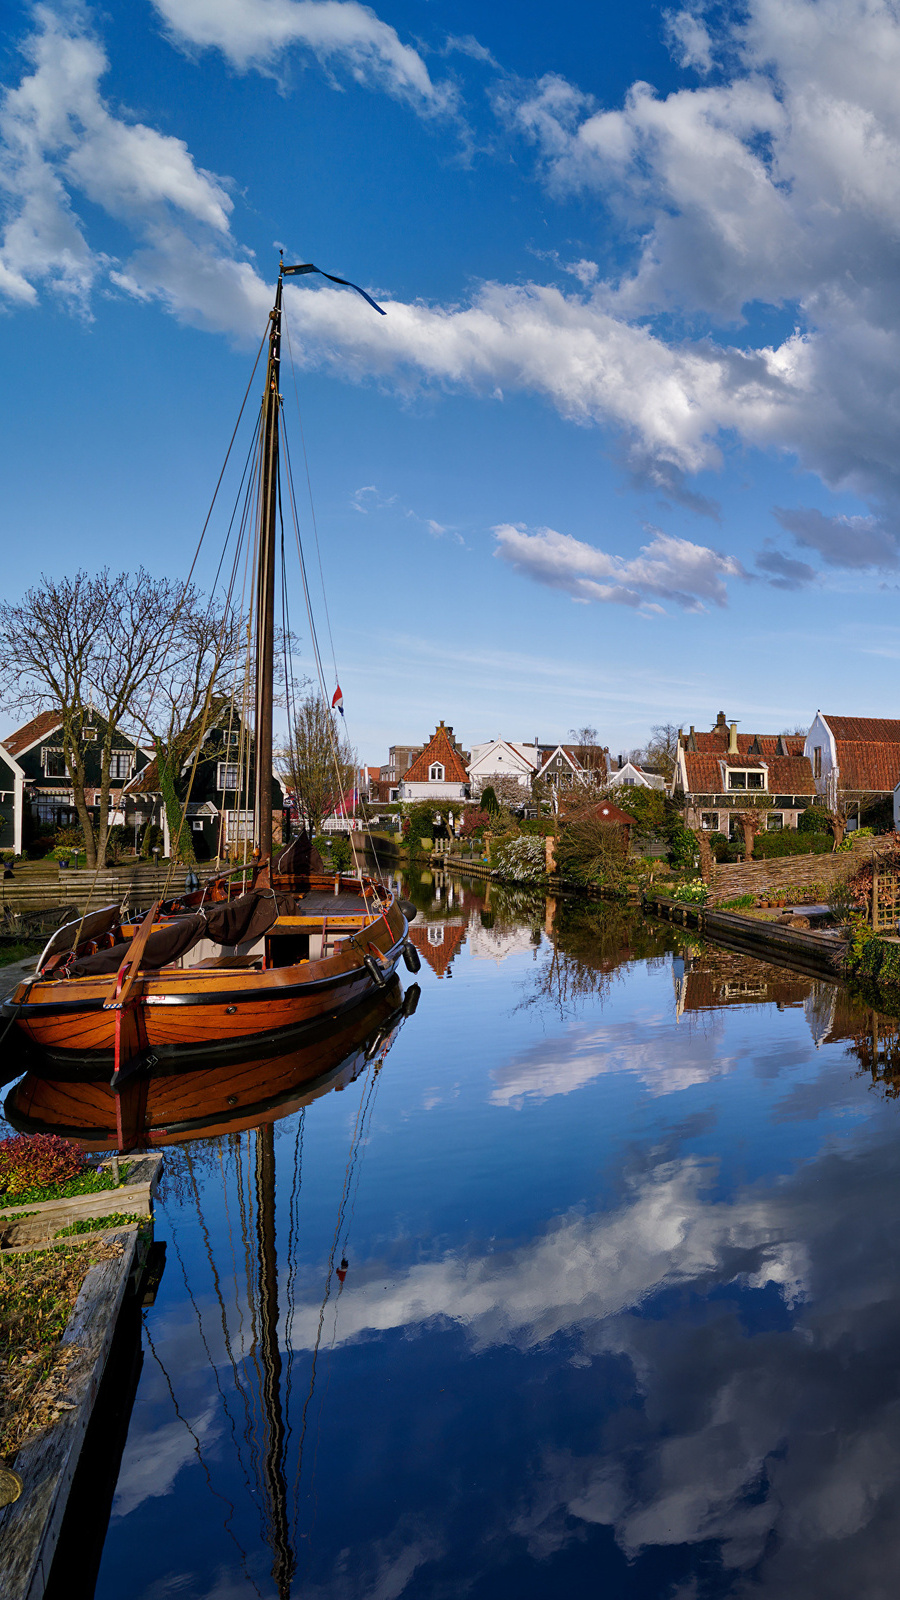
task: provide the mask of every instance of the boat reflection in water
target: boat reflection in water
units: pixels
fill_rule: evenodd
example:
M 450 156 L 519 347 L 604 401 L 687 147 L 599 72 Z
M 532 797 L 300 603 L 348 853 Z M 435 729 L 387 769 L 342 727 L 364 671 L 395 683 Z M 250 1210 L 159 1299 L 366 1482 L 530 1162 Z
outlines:
M 283 1035 L 276 1054 L 221 1065 L 178 1071 L 175 1062 L 132 1077 L 116 1092 L 104 1077 L 50 1076 L 46 1067 L 32 1066 L 7 1095 L 4 1109 L 7 1120 L 18 1132 L 58 1134 L 91 1151 L 152 1149 L 196 1138 L 238 1132 L 280 1120 L 321 1095 L 352 1083 L 372 1058 L 383 1050 L 401 1020 L 414 1012 L 420 991 L 415 984 L 405 994 L 396 978 L 374 996 L 337 1019 L 324 1019 L 314 1034 L 305 1029 L 301 1048 L 286 1049 Z

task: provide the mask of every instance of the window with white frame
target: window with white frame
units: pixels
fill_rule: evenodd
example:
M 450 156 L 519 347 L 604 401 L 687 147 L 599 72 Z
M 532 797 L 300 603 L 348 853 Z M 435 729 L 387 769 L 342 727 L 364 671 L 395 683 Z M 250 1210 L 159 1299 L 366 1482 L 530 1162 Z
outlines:
M 247 840 L 252 840 L 254 829 L 254 813 L 250 811 L 227 811 L 226 816 L 226 838 L 229 843 Z
M 63 748 L 47 747 L 42 750 L 42 756 L 43 772 L 46 777 L 67 777 L 67 772 Z
M 767 817 L 766 826 L 768 831 L 782 831 L 784 826 L 784 820 L 782 812 L 770 812 Z
M 96 742 L 97 738 L 97 730 L 94 728 L 83 728 L 81 734 L 81 738 L 83 742 Z
M 717 812 L 701 812 L 701 829 L 709 831 L 719 831 L 719 818 Z
M 110 774 L 111 779 L 126 779 L 131 776 L 133 758 L 131 752 L 123 750 L 114 750 L 111 755 Z
M 764 790 L 764 773 L 760 770 L 744 770 L 728 769 L 728 790 Z
M 233 762 L 219 762 L 217 766 L 217 778 L 216 787 L 221 791 L 231 790 L 236 791 L 241 787 L 241 769 L 239 763 Z
M 192 830 L 198 832 L 203 832 L 203 824 L 202 820 L 193 820 L 192 823 Z
M 436 782 L 443 782 L 445 777 L 445 769 L 442 763 L 433 763 L 429 769 L 429 781 Z
M 822 775 L 822 746 L 816 746 L 813 751 L 814 763 L 814 777 L 819 779 Z

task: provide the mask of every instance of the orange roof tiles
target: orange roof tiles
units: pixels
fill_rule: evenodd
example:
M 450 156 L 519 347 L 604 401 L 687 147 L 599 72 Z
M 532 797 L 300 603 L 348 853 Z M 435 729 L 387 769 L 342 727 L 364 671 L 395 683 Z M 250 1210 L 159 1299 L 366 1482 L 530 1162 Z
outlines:
M 2 741 L 6 749 L 11 755 L 16 756 L 30 747 L 40 739 L 55 731 L 61 724 L 61 714 L 57 711 L 44 711 Z
M 447 728 L 442 720 L 431 738 L 403 776 L 403 782 L 429 783 L 429 768 L 436 762 L 444 766 L 444 782 L 464 784 L 468 782 L 468 774 L 462 758 L 452 738 L 452 727 Z
M 726 781 L 721 770 L 722 764 L 753 770 L 764 766 L 768 773 L 768 788 L 762 792 L 812 796 L 816 792 L 810 760 L 802 756 L 779 757 L 775 756 L 751 757 L 741 754 L 729 757 L 724 751 L 718 755 L 686 750 L 684 756 L 687 779 L 687 791 L 692 794 L 725 792 Z
M 900 744 L 900 720 L 857 717 L 832 716 L 823 714 L 824 719 L 834 735 L 836 741 L 867 742 L 883 744 Z

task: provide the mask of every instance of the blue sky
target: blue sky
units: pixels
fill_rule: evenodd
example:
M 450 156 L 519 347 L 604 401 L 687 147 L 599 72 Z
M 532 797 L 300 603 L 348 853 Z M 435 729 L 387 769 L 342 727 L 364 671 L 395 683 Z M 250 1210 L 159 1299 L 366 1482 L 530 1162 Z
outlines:
M 493 736 L 551 739 L 590 722 L 615 751 L 642 743 L 654 721 L 706 724 L 720 708 L 748 729 L 805 725 L 817 709 L 896 716 L 900 387 L 896 242 L 900 213 L 900 19 L 883 0 L 750 0 L 746 7 L 582 4 L 476 6 L 460 0 L 390 0 L 371 10 L 350 0 L 125 0 L 113 9 L 69 4 L 13 8 L 2 57 L 0 335 L 7 401 L 2 432 L 4 595 L 15 600 L 39 575 L 110 563 L 178 575 L 190 560 L 270 303 L 278 250 L 365 284 L 387 309 L 381 319 L 354 295 L 308 278 L 285 294 L 348 729 L 365 760 L 382 760 L 389 742 L 424 739 L 442 716 L 467 744 Z

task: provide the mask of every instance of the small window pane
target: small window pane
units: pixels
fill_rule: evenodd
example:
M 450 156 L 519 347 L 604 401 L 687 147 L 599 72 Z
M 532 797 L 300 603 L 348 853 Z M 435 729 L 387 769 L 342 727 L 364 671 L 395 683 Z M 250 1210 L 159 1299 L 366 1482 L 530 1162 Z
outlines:
M 733 771 L 729 771 L 728 776 L 728 787 L 732 790 L 744 789 L 747 787 L 746 780 L 747 775 L 743 772 Z

